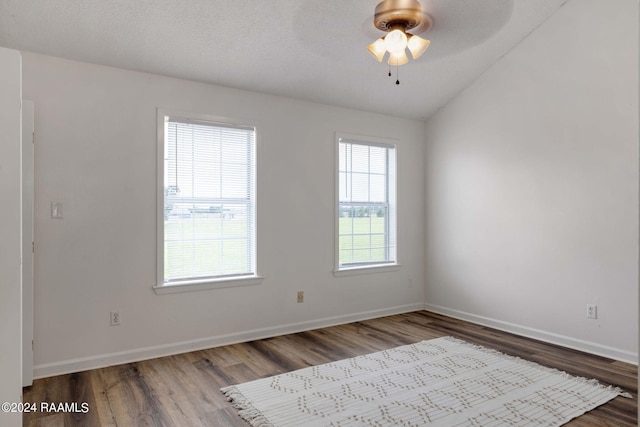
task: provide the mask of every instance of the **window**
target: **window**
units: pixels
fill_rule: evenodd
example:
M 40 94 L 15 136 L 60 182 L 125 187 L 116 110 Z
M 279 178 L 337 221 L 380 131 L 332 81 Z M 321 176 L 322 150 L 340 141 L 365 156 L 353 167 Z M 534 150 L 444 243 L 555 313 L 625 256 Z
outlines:
M 395 204 L 396 182 L 396 152 L 395 145 L 381 142 L 371 142 L 348 137 L 338 136 L 337 246 L 337 271 L 365 267 L 396 264 L 396 208 Z
M 256 249 L 255 146 L 256 132 L 254 127 L 162 114 L 158 114 L 161 122 L 159 141 L 159 156 L 162 162 L 159 166 L 158 197 L 158 287 L 176 284 L 193 284 L 256 277 Z

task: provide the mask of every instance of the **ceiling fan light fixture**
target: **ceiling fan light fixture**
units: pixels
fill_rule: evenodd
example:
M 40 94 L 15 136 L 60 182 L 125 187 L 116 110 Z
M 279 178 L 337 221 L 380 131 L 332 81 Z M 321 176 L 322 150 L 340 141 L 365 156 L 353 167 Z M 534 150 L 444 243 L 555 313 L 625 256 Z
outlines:
M 379 62 L 382 62 L 384 56 L 386 52 L 385 43 L 384 38 L 380 38 L 368 46 L 367 45 L 367 49 L 372 56 Z
M 417 59 L 426 51 L 430 44 L 430 40 L 426 40 L 416 35 L 409 35 L 407 46 L 414 60 Z
M 398 66 L 406 64 L 410 61 L 404 50 L 401 51 L 393 53 L 392 54 L 391 52 L 388 60 L 388 64 L 392 66 Z
M 393 54 L 402 52 L 406 49 L 407 45 L 407 36 L 403 30 L 397 29 L 393 29 L 384 39 L 384 45 L 387 51 Z

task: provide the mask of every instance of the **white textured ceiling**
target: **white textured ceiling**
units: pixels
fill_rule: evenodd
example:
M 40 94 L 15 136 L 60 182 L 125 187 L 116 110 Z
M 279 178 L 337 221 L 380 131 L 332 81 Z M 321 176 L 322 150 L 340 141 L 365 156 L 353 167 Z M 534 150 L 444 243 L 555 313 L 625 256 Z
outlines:
M 567 0 L 421 0 L 425 12 L 433 17 L 433 27 L 421 36 L 431 40 L 431 46 L 421 58 L 399 68 L 401 85 L 387 75 L 387 65 L 376 62 L 364 48 L 383 33 L 373 28 L 372 19 L 377 0 L 0 0 L 0 46 L 128 69 L 153 73 L 404 117 L 423 119 L 429 117 L 555 12 Z

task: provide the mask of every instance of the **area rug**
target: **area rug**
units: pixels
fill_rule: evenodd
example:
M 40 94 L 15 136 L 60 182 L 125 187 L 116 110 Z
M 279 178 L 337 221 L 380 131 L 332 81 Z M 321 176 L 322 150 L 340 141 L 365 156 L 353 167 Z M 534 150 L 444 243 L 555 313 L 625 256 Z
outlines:
M 618 396 L 632 397 L 618 388 L 602 385 L 596 381 L 578 377 L 450 337 L 443 337 L 317 366 L 310 367 L 221 389 L 243 418 L 253 426 L 295 427 L 308 426 L 470 426 L 479 427 L 502 426 L 558 426 Z

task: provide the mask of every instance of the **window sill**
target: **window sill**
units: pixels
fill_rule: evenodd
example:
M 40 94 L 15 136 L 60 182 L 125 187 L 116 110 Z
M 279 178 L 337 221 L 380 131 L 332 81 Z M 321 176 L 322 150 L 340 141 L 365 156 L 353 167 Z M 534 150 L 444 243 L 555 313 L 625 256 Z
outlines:
M 153 289 L 157 295 L 209 290 L 233 287 L 256 285 L 259 284 L 263 281 L 264 277 L 258 276 L 248 276 L 250 277 L 229 278 L 214 280 L 198 281 L 184 282 L 172 284 L 159 285 L 155 285 Z
M 378 265 L 370 265 L 359 267 L 344 268 L 339 270 L 334 270 L 332 274 L 336 277 L 369 274 L 373 274 L 386 272 L 399 271 L 403 265 L 400 264 L 382 264 Z

